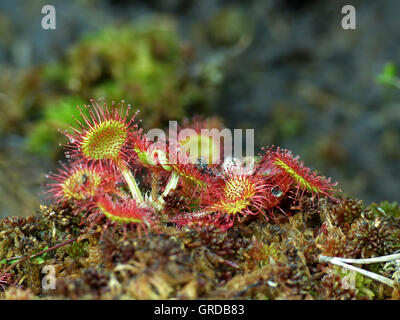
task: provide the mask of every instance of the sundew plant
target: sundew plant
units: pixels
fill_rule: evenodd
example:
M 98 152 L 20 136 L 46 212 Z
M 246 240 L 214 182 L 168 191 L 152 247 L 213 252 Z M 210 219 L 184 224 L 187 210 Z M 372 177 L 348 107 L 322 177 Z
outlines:
M 125 106 L 124 102 L 108 105 L 104 100 L 93 101 L 80 110 L 81 118 L 76 120 L 69 130 L 63 132 L 69 141 L 65 146 L 67 162 L 55 173 L 49 175 L 49 192 L 58 203 L 72 203 L 76 211 L 89 226 L 95 221 L 105 221 L 105 229 L 111 225 L 116 230 L 149 230 L 166 221 L 174 223 L 179 227 L 187 224 L 206 223 L 217 226 L 223 232 L 251 216 L 268 220 L 282 214 L 289 214 L 281 208 L 281 203 L 288 200 L 300 203 L 305 195 L 311 196 L 317 206 L 321 196 L 336 202 L 335 195 L 339 190 L 335 188 L 337 183 L 312 171 L 288 150 L 277 147 L 268 147 L 259 156 L 252 159 L 250 168 L 234 160 L 225 159 L 220 141 L 204 134 L 202 129 L 206 129 L 211 123 L 198 118 L 194 119 L 191 127 L 195 133 L 183 140 L 173 143 L 166 138 L 165 141 L 151 141 L 140 127 L 137 118 L 138 111 L 134 112 L 130 105 Z M 186 199 L 188 206 L 174 208 L 168 212 L 165 201 L 173 189 L 175 197 Z M 125 236 L 134 237 L 134 233 Z
M 266 146 L 255 156 L 231 157 L 222 131 L 227 130 L 218 118 L 192 117 L 175 126 L 176 132 L 168 131 L 168 136 L 159 129 L 144 132 L 138 111 L 123 101 L 107 103 L 105 99 L 93 100 L 77 110 L 79 115 L 66 131 L 60 131 L 65 137 L 65 159 L 55 171 L 47 175 L 46 192 L 53 204 L 49 206 L 41 206 L 39 215 L 26 218 L 10 217 L 0 221 L 0 289 L 6 296 L 27 295 L 46 295 L 39 278 L 40 266 L 57 266 L 61 275 L 56 288 L 50 295 L 66 298 L 117 298 L 156 299 L 209 297 L 218 299 L 242 297 L 266 299 L 374 299 L 384 295 L 396 298 L 399 280 L 398 261 L 400 255 L 399 206 L 395 203 L 374 204 L 365 208 L 361 200 L 344 197 L 335 182 L 311 169 L 289 150 L 278 146 Z M 29 291 L 18 291 L 16 284 L 26 283 Z M 383 292 L 384 286 L 393 288 L 391 293 Z M 352 264 L 365 265 L 361 269 Z

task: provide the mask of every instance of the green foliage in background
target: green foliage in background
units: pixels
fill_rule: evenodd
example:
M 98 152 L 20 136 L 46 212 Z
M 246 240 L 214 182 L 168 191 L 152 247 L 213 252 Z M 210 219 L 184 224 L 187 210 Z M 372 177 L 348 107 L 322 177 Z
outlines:
M 86 102 L 81 99 L 76 97 L 64 97 L 56 101 L 50 101 L 44 105 L 42 118 L 34 124 L 32 128 L 27 135 L 27 149 L 32 152 L 46 156 L 54 152 L 54 146 L 60 138 L 60 137 L 57 133 L 58 128 L 64 128 L 67 123 L 73 123 L 73 116 L 78 116 L 79 112 L 76 105 L 82 105 Z
M 384 66 L 382 71 L 377 77 L 377 82 L 383 85 L 386 85 L 391 86 L 396 88 L 400 88 L 400 79 L 397 75 L 397 67 L 395 63 L 391 62 L 387 62 Z
M 147 119 L 143 125 L 145 129 L 164 126 L 171 120 L 178 120 L 196 113 L 206 113 L 219 82 L 209 75 L 207 62 L 194 64 L 193 58 L 194 50 L 190 45 L 181 43 L 174 21 L 166 17 L 152 17 L 139 20 L 134 24 L 128 25 L 107 27 L 97 33 L 86 35 L 83 39 L 70 49 L 62 61 L 54 62 L 43 67 L 40 81 L 49 94 L 43 96 L 37 107 L 40 117 L 29 125 L 27 148 L 31 152 L 55 158 L 59 156 L 58 144 L 63 142 L 61 135 L 57 134 L 57 128 L 65 129 L 65 123 L 71 123 L 72 117 L 77 114 L 76 106 L 88 103 L 90 98 L 97 99 L 103 97 L 117 102 L 124 100 L 141 111 L 140 118 Z

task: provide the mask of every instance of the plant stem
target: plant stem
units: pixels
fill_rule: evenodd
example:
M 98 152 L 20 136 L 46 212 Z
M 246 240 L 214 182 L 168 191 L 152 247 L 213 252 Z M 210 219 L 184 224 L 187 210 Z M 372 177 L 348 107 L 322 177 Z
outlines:
M 334 257 L 329 257 L 321 255 L 319 258 L 320 263 L 321 262 L 325 262 L 340 266 L 349 270 L 357 272 L 375 280 L 386 284 L 394 288 L 396 287 L 395 282 L 391 279 L 382 276 L 372 272 L 344 263 L 341 259 L 342 258 Z
M 384 256 L 371 258 L 365 259 L 352 259 L 336 257 L 341 261 L 346 263 L 365 264 L 369 264 L 376 263 L 387 262 L 396 260 L 400 260 L 400 253 L 396 253 L 398 254 L 393 254 Z
M 168 182 L 163 193 L 162 194 L 158 199 L 158 200 L 160 203 L 164 203 L 164 199 L 163 198 L 168 195 L 171 190 L 175 189 L 179 181 L 179 176 L 174 170 L 171 174 Z
M 131 193 L 134 199 L 140 204 L 144 202 L 144 199 L 138 186 L 130 170 L 126 167 L 125 167 L 123 168 L 122 168 L 121 172 L 124 178 L 127 183 Z
M 53 250 L 57 249 L 61 247 L 69 244 L 77 240 L 79 238 L 74 238 L 64 242 L 47 249 L 43 250 L 39 252 L 26 257 L 22 258 L 11 265 L 7 268 L 0 274 L 0 278 L 10 271 L 11 270 L 17 265 L 29 259 L 35 258 L 36 257 Z

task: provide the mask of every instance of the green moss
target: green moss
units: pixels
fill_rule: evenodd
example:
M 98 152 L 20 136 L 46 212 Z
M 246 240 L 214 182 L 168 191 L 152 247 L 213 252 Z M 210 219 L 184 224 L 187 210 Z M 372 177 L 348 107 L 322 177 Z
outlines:
M 73 97 L 64 97 L 53 101 L 49 101 L 44 105 L 42 118 L 33 124 L 31 129 L 28 133 L 26 147 L 28 151 L 45 156 L 49 156 L 56 157 L 58 149 L 54 148 L 57 146 L 63 141 L 62 136 L 57 134 L 57 129 L 66 129 L 68 123 L 73 123 L 73 116 L 80 116 L 76 106 L 84 104 L 83 100 Z
M 171 120 L 179 120 L 194 113 L 207 113 L 216 92 L 216 88 L 223 78 L 220 62 L 218 68 L 207 62 L 196 62 L 196 74 L 191 71 L 193 60 L 183 44 L 174 20 L 165 16 L 152 16 L 138 20 L 133 24 L 106 27 L 96 33 L 87 34 L 68 51 L 63 59 L 43 66 L 39 72 L 40 76 L 32 90 L 39 86 L 42 91 L 49 90 L 53 95 L 45 95 L 35 102 L 32 123 L 28 126 L 27 149 L 32 152 L 46 156 L 58 157 L 58 144 L 63 140 L 53 133 L 59 128 L 64 129 L 66 123 L 71 123 L 72 116 L 77 114 L 76 105 L 88 103 L 89 99 L 102 97 L 116 101 L 125 100 L 134 107 L 140 106 L 140 117 L 147 120 L 143 123 L 144 129 L 164 126 Z M 23 95 L 33 95 L 28 89 Z
M 188 109 L 199 98 L 198 89 L 204 93 L 204 86 L 186 77 L 187 67 L 189 62 L 181 46 L 181 41 L 173 20 L 165 17 L 154 17 L 140 20 L 134 24 L 117 27 L 108 27 L 96 34 L 87 35 L 82 41 L 72 48 L 67 56 L 65 61 L 58 65 L 50 65 L 45 72 L 49 81 L 60 82 L 66 89 L 87 97 L 99 97 L 104 96 L 116 100 L 125 100 L 134 105 L 140 105 L 145 118 L 150 120 L 149 127 L 169 119 L 181 119 Z
M 384 220 L 371 214 L 360 217 L 348 228 L 346 223 L 335 225 L 331 223 L 332 212 L 352 207 L 357 211 L 360 201 L 348 198 L 340 208 L 335 203 L 320 200 L 318 212 L 323 212 L 321 224 L 308 223 L 303 217 L 311 214 L 310 207 L 303 203 L 290 217 L 284 216 L 273 223 L 260 216 L 251 217 L 249 221 L 236 224 L 225 233 L 211 224 L 186 226 L 178 229 L 163 222 L 158 228 L 140 236 L 135 232 L 124 235 L 123 230 L 110 227 L 103 231 L 107 220 L 101 219 L 90 229 L 81 224 L 83 216 L 76 215 L 76 208 L 67 204 L 40 208 L 40 214 L 29 218 L 9 217 L 0 220 L 0 270 L 17 260 L 78 237 L 78 240 L 35 258 L 24 261 L 10 271 L 14 280 L 30 291 L 29 298 L 85 299 L 389 299 L 393 294 L 391 288 L 364 276 L 327 263 L 320 263 L 318 257 L 321 253 L 327 255 L 337 255 L 339 245 L 346 248 L 341 252 L 347 257 L 367 257 L 391 253 L 397 249 L 396 243 L 388 245 L 399 232 L 399 218 L 393 217 Z M 41 267 L 45 265 L 55 265 L 57 272 L 57 289 L 45 292 L 41 286 Z M 362 268 L 393 279 L 398 279 L 398 263 L 392 263 L 366 265 Z M 4 294 L 0 289 L 0 298 L 9 298 L 21 293 L 10 286 Z
M 72 259 L 76 259 L 82 257 L 86 254 L 87 254 L 88 248 L 88 241 L 82 241 L 80 242 L 75 242 L 70 245 L 67 249 L 67 251 L 69 255 Z
M 372 203 L 369 207 L 369 208 L 375 216 L 382 217 L 400 217 L 400 207 L 398 203 L 396 202 L 383 201 L 378 204 L 376 203 Z
M 217 45 L 230 46 L 236 45 L 240 41 L 245 37 L 249 37 L 252 31 L 253 25 L 251 19 L 245 13 L 242 9 L 234 6 L 228 6 L 220 10 L 214 15 L 210 19 L 207 24 L 207 31 L 209 38 L 213 44 Z
M 384 66 L 382 71 L 376 78 L 377 82 L 383 85 L 391 86 L 399 88 L 399 79 L 397 75 L 397 67 L 395 63 L 391 62 L 387 62 Z
M 365 297 L 369 299 L 373 299 L 377 293 L 374 293 L 372 283 L 373 285 L 373 280 L 359 273 L 358 273 L 344 269 L 339 268 L 335 268 L 334 274 L 338 274 L 341 278 L 341 283 L 345 288 L 349 288 L 355 290 L 356 295 L 360 298 Z
M 271 261 L 280 261 L 283 259 L 280 256 L 281 251 L 280 244 L 276 242 L 272 242 L 268 244 L 263 244 L 262 249 L 262 260 L 260 261 L 260 265 L 268 265 Z

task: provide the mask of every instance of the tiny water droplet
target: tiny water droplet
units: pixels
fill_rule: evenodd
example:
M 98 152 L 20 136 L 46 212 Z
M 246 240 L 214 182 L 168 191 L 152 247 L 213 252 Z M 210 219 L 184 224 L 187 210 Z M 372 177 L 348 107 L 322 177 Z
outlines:
M 283 191 L 278 187 L 276 186 L 271 189 L 271 193 L 276 197 L 278 198 L 282 197 L 283 193 Z

